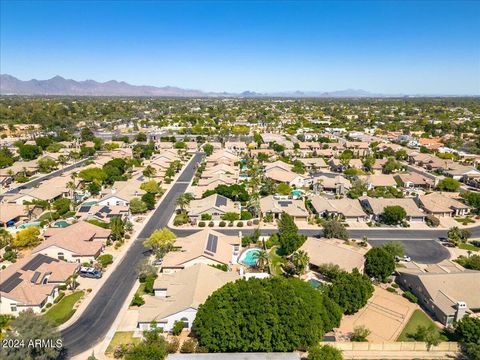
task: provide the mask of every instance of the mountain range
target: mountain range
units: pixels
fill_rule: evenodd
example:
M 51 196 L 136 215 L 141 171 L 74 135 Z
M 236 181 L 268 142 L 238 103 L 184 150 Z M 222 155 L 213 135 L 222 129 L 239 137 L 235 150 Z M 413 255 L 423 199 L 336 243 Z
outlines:
M 92 80 L 78 81 L 57 76 L 46 80 L 39 80 L 35 79 L 24 81 L 7 74 L 2 74 L 0 77 L 0 95 L 53 95 L 76 96 L 124 96 L 159 97 L 244 97 L 248 98 L 261 97 L 292 97 L 296 98 L 307 97 L 382 97 L 387 95 L 370 93 L 369 91 L 351 89 L 328 92 L 307 92 L 299 91 L 285 92 L 259 93 L 251 91 L 245 91 L 241 93 L 233 93 L 223 92 L 219 93 L 211 92 L 204 92 L 200 90 L 185 89 L 171 86 L 159 87 L 143 85 L 142 86 L 132 85 L 122 81 L 111 80 L 103 83 Z

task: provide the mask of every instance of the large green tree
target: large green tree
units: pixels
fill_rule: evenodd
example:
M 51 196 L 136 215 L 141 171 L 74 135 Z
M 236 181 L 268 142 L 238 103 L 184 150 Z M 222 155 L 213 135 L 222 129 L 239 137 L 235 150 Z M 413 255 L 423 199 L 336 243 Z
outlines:
M 338 326 L 341 316 L 341 308 L 330 299 L 317 290 L 313 289 L 308 283 L 295 278 L 273 277 L 275 278 L 242 280 L 227 284 L 213 293 L 204 304 L 199 307 L 194 323 L 194 327 L 199 339 L 200 345 L 213 352 L 290 351 L 315 345 L 320 341 L 325 331 L 329 331 L 334 327 Z
M 388 225 L 396 225 L 401 223 L 406 217 L 406 212 L 404 208 L 400 206 L 396 205 L 392 205 L 394 206 L 387 206 L 385 207 L 383 212 L 380 217 L 382 222 Z
M 2 346 L 0 349 L 0 358 L 6 360 L 51 360 L 59 358 L 62 348 L 61 337 L 59 332 L 55 329 L 55 325 L 44 316 L 36 316 L 31 309 L 21 312 L 17 318 L 9 323 L 9 327 L 3 340 L 8 344 L 8 341 L 11 340 L 19 344 L 23 342 L 24 346 Z M 29 346 L 30 342 L 39 339 L 50 342 L 53 346 Z
M 365 273 L 369 276 L 377 279 L 383 282 L 385 282 L 389 277 L 395 269 L 395 259 L 392 253 L 381 247 L 377 247 L 369 250 L 365 255 Z
M 331 285 L 327 286 L 324 293 L 333 300 L 339 305 L 340 305 L 346 314 L 353 314 L 366 305 L 368 299 L 372 296 L 374 289 L 370 280 L 367 276 L 360 273 L 358 269 L 354 269 L 352 273 L 342 272 L 336 276 Z
M 349 236 L 346 227 L 340 222 L 334 219 L 326 221 L 323 225 L 323 236 L 327 238 L 335 238 L 344 240 L 348 240 Z
M 298 233 L 298 228 L 295 223 L 293 217 L 292 217 L 286 213 L 282 213 L 278 226 L 279 231 L 278 236 L 278 240 L 280 247 L 280 252 L 286 255 L 292 254 L 295 251 L 305 242 L 306 238 L 305 236 Z
M 308 350 L 308 355 L 307 360 L 343 360 L 342 352 L 338 349 L 333 346 L 329 345 L 315 345 Z

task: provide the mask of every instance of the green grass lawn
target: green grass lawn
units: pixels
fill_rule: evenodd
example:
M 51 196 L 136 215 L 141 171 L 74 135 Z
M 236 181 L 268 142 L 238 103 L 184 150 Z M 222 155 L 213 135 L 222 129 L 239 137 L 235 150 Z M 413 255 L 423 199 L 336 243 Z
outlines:
M 478 247 L 472 244 L 468 243 L 460 243 L 458 246 L 458 248 L 466 250 L 475 251 L 480 251 L 480 247 Z
M 139 338 L 133 338 L 133 332 L 125 331 L 119 331 L 114 334 L 114 335 L 112 339 L 105 352 L 105 354 L 112 354 L 114 350 L 118 345 L 125 344 L 129 344 L 131 343 L 136 344 L 140 342 L 142 340 Z
M 412 338 L 408 337 L 408 334 L 414 334 L 416 331 L 418 326 L 429 326 L 434 323 L 429 316 L 422 311 L 418 309 L 414 311 L 414 312 L 405 326 L 402 332 L 396 341 L 414 341 Z
M 140 283 L 138 288 L 136 292 L 138 295 L 142 295 L 141 296 L 145 294 L 145 290 L 144 292 L 145 287 L 145 283 Z
M 66 296 L 58 303 L 54 305 L 46 312 L 44 316 L 53 321 L 57 326 L 62 324 L 68 320 L 76 311 L 72 308 L 78 300 L 83 296 L 84 292 L 82 291 L 78 291 Z

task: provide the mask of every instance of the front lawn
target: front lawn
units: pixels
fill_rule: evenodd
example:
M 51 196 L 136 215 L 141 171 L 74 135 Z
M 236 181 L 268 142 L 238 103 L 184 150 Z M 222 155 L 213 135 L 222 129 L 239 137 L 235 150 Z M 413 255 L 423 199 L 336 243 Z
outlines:
M 472 244 L 468 243 L 460 243 L 458 246 L 458 248 L 466 250 L 475 251 L 480 251 L 480 247 L 478 247 Z
M 105 354 L 112 354 L 116 347 L 123 344 L 127 345 L 128 344 L 136 344 L 140 342 L 142 340 L 139 338 L 133 338 L 133 333 L 135 332 L 123 331 L 117 331 L 114 335 L 112 339 L 105 352 Z
M 429 316 L 425 314 L 422 310 L 417 309 L 414 312 L 398 338 L 397 341 L 415 341 L 408 335 L 413 335 L 416 331 L 418 326 L 424 326 L 428 327 L 432 324 L 436 326 Z
M 54 305 L 46 312 L 44 316 L 53 321 L 57 326 L 62 324 L 68 320 L 75 312 L 74 306 L 77 301 L 83 296 L 84 292 L 82 291 L 78 291 L 64 297 L 61 301 Z

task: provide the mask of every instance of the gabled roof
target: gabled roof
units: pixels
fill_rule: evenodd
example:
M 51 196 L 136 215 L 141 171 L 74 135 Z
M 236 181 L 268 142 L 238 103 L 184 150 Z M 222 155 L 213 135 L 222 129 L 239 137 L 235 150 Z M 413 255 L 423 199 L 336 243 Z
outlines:
M 303 200 L 295 199 L 287 199 L 279 198 L 275 196 L 271 195 L 272 196 L 267 196 L 260 199 L 260 208 L 262 213 L 282 213 L 284 212 L 292 216 L 297 217 L 305 217 L 309 215 L 308 211 L 305 207 Z
M 359 201 L 355 199 L 344 198 L 342 199 L 329 199 L 319 196 L 314 196 L 310 198 L 312 205 L 318 213 L 322 213 L 326 211 L 330 213 L 338 213 L 343 215 L 346 217 L 362 217 L 367 216 L 363 209 Z
M 200 257 L 204 257 L 223 264 L 229 264 L 231 261 L 233 250 L 232 245 L 240 245 L 241 241 L 238 236 L 228 236 L 210 229 L 205 229 L 189 236 L 177 239 L 174 245 L 180 251 L 171 251 L 165 255 L 162 267 L 183 267 L 184 264 Z
M 232 212 L 239 212 L 239 206 L 237 205 L 230 199 L 218 194 L 213 194 L 205 198 L 197 200 L 192 200 L 187 208 L 187 210 L 190 216 L 194 216 L 199 215 L 203 213 L 212 209 L 218 209 L 216 210 L 223 213 Z
M 56 285 L 51 283 L 61 283 L 66 281 L 75 272 L 79 265 L 75 263 L 69 263 L 62 261 L 40 254 L 32 254 L 16 262 L 0 272 L 0 297 L 5 297 L 17 301 L 24 305 L 40 305 L 51 293 Z
M 203 304 L 210 294 L 227 283 L 239 279 L 239 275 L 234 272 L 226 272 L 205 264 L 200 263 L 174 273 L 168 274 L 160 274 L 154 283 L 154 289 L 166 289 L 166 297 L 154 296 L 149 296 L 145 298 L 145 303 L 139 310 L 138 322 L 150 322 L 153 320 L 160 322 L 167 317 L 187 309 L 198 309 L 199 305 Z

